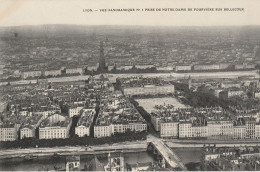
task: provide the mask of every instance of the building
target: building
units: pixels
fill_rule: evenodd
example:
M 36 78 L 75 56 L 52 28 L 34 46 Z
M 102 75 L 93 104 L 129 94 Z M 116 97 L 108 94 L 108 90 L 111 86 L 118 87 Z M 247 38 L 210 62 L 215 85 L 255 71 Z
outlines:
M 162 86 L 150 85 L 146 85 L 142 87 L 140 87 L 124 88 L 124 95 L 130 96 L 135 95 L 150 95 L 167 94 L 173 94 L 174 92 L 174 85 L 166 85 Z
M 48 70 L 43 72 L 43 75 L 46 76 L 57 76 L 61 75 L 61 70 L 59 69 L 57 70 Z
M 113 172 L 114 171 L 124 171 L 125 169 L 124 162 L 124 158 L 122 154 L 120 153 L 109 153 L 108 156 L 108 162 L 106 166 L 104 166 L 105 171 L 109 171 Z
M 255 69 L 256 64 L 246 64 L 244 68 L 249 69 Z
M 130 65 L 124 65 L 122 66 L 118 66 L 117 65 L 116 70 L 122 71 L 120 70 L 130 70 L 134 67 Z
M 109 65 L 108 67 L 108 71 L 112 71 L 115 67 L 114 65 Z
M 66 74 L 83 74 L 84 70 L 83 72 L 83 68 L 66 68 Z
M 207 121 L 207 125 L 209 129 L 208 130 L 208 134 L 209 138 L 211 136 L 218 136 L 222 134 L 221 130 L 221 126 L 222 126 L 220 121 L 216 120 L 211 120 L 213 121 Z
M 220 63 L 219 65 L 219 69 L 222 70 L 228 69 L 230 65 L 230 63 Z
M 4 112 L 5 111 L 7 106 L 7 102 L 1 102 L 0 100 L 0 112 Z
M 161 122 L 160 125 L 161 123 L 160 130 L 160 137 L 165 138 L 178 138 L 179 136 L 179 123 L 177 122 Z
M 211 91 L 211 95 L 212 94 L 218 98 L 219 98 L 219 93 L 223 91 L 223 89 L 213 89 L 209 91 Z
M 204 124 L 193 124 L 191 129 L 192 131 L 192 135 L 191 135 L 194 139 L 194 137 L 197 138 L 207 138 L 208 136 L 208 127 Z
M 249 139 L 255 139 L 256 135 L 255 137 L 256 127 L 256 120 L 255 118 L 247 117 L 242 119 L 245 120 L 246 132 L 246 138 Z
M 202 150 L 201 158 L 202 170 L 207 171 L 256 171 L 260 169 L 259 161 L 260 159 L 260 150 L 258 146 L 248 146 L 242 147 L 244 146 L 230 148 L 228 147 L 216 147 L 216 145 L 212 146 L 205 146 L 205 144 Z
M 237 70 L 242 69 L 244 69 L 244 65 L 242 64 L 235 64 L 234 68 Z
M 158 66 L 155 68 L 159 71 L 173 71 L 173 66 Z
M 191 138 L 192 136 L 192 123 L 190 122 L 180 122 L 179 125 L 179 138 Z
M 84 109 L 82 114 L 78 121 L 77 126 L 75 128 L 75 135 L 76 133 L 79 137 L 90 136 L 90 128 L 94 121 L 93 121 L 95 114 L 95 110 L 93 109 Z
M 236 70 L 247 69 L 255 69 L 255 64 L 250 64 L 245 63 L 241 64 L 235 64 L 235 68 Z
M 149 95 L 168 94 L 173 94 L 174 92 L 174 85 L 173 85 L 169 82 L 165 81 L 160 78 L 152 78 L 134 77 L 131 77 L 127 78 L 117 78 L 117 83 L 121 88 L 122 92 L 127 96 L 140 95 Z
M 204 145 L 202 150 L 202 154 L 201 159 L 202 157 L 202 162 L 203 162 L 216 159 L 220 157 L 220 155 L 218 151 L 216 150 L 216 146 L 214 143 L 214 146 L 206 146 Z
M 258 122 L 255 126 L 255 139 L 260 139 L 260 125 Z
M 94 155 L 94 157 L 90 162 L 84 169 L 84 171 L 104 171 L 104 166 L 98 159 L 96 155 Z
M 20 125 L 21 124 L 11 124 L 13 123 L 9 124 L 7 123 L 5 124 L 0 124 L 0 141 L 14 141 L 18 139 L 18 132 Z
M 230 88 L 240 88 L 241 87 L 241 83 L 237 82 L 221 82 L 221 88 L 225 88 L 223 89 Z
M 130 102 L 128 99 L 127 99 L 122 95 L 118 95 L 118 98 L 116 95 L 118 94 L 112 94 L 110 98 L 101 99 L 100 108 L 98 116 L 95 122 L 94 129 L 94 137 L 108 137 L 119 133 L 136 132 L 140 132 L 147 131 L 147 123 L 139 113 Z
M 112 134 L 117 133 L 124 133 L 128 131 L 136 131 L 134 132 L 146 131 L 147 129 L 147 124 L 142 122 L 138 123 L 132 123 L 122 124 L 124 123 L 120 124 L 112 124 L 111 126 L 111 130 Z
M 81 111 L 84 107 L 82 106 L 72 106 L 74 107 L 70 107 L 69 110 L 69 117 L 73 118 L 71 117 L 75 116 L 79 116 Z
M 36 130 L 36 129 L 40 124 L 43 121 L 44 117 L 43 115 L 38 115 L 34 114 L 33 116 L 28 117 L 24 120 L 22 126 L 21 124 L 20 135 L 20 139 L 27 138 L 35 138 Z
M 144 69 L 155 68 L 155 66 L 153 65 L 148 64 L 144 64 L 142 65 L 135 65 L 135 68 L 138 69 Z
M 149 168 L 152 167 L 153 163 L 151 162 L 146 162 L 142 163 L 138 162 L 137 163 L 131 164 L 126 163 L 126 171 L 136 172 L 143 171 L 149 171 Z
M 226 99 L 226 100 L 232 97 L 238 96 L 241 97 L 245 97 L 246 95 L 244 91 L 245 90 L 236 89 L 232 89 L 234 90 L 226 90 L 219 93 L 219 98 L 222 99 Z
M 34 114 L 39 115 L 43 115 L 44 118 L 48 118 L 47 117 L 56 113 L 59 114 L 61 113 L 61 110 L 59 106 L 55 105 L 50 105 L 52 106 L 43 106 L 40 108 L 35 109 L 33 112 Z
M 207 138 L 208 136 L 208 129 L 207 125 L 204 124 L 206 123 L 186 122 L 180 122 L 179 125 L 179 138 Z
M 258 91 L 254 93 L 254 97 L 256 98 L 260 98 L 260 91 Z
M 151 113 L 151 122 L 153 126 L 156 131 L 160 131 L 161 127 L 161 118 L 156 115 L 158 114 Z
M 41 71 L 35 70 L 37 71 L 26 71 L 22 72 L 22 76 L 21 74 L 22 79 L 32 78 L 36 77 L 40 77 L 42 75 L 42 71 Z
M 80 156 L 70 156 L 66 157 L 65 167 L 66 171 L 80 171 Z
M 100 138 L 101 137 L 110 137 L 112 134 L 112 130 L 111 125 L 105 124 L 107 125 L 103 124 L 105 125 L 95 125 L 94 128 L 94 137 Z
M 192 65 L 176 65 L 175 70 L 176 72 L 181 71 L 191 71 L 192 69 Z
M 87 66 L 87 70 L 90 71 L 97 71 L 98 69 L 98 65 L 93 65 L 95 66 Z
M 197 71 L 213 70 L 219 70 L 220 69 L 219 64 L 197 64 L 199 65 L 194 65 L 194 70 Z
M 39 130 L 39 139 L 53 139 L 68 138 L 69 136 L 69 131 L 72 121 L 70 118 L 57 114 L 54 114 L 45 119 L 40 125 Z
M 244 125 L 237 125 L 233 127 L 234 129 L 233 135 L 233 139 L 245 139 L 246 137 L 246 126 Z

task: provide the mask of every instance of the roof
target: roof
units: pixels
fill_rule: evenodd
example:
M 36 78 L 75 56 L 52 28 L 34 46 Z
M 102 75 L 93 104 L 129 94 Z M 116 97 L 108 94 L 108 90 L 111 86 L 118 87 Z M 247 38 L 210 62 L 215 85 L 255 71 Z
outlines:
M 95 154 L 94 157 L 90 162 L 87 170 L 88 171 L 104 171 L 104 166 L 97 158 Z
M 121 157 L 121 153 L 119 152 L 112 152 L 114 153 L 109 153 L 111 158 L 120 157 Z M 108 154 L 108 156 L 109 156 L 109 155 Z

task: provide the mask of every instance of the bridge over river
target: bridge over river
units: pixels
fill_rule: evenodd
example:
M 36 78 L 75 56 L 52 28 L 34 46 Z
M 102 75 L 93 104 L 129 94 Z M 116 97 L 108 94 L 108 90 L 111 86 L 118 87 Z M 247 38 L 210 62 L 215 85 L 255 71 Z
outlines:
M 185 171 L 187 171 L 186 167 L 185 166 L 180 159 L 176 153 L 167 145 L 161 140 L 159 139 L 155 139 L 151 142 L 148 142 L 148 150 L 153 151 L 153 154 L 159 157 L 160 161 L 162 166 L 165 167 L 179 168 Z

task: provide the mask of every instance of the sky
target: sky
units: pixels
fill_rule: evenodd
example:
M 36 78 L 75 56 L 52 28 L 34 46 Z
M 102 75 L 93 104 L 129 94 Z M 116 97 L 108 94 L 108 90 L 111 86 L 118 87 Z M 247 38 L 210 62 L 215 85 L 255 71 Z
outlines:
M 0 26 L 40 25 L 49 24 L 65 24 L 88 25 L 128 25 L 171 26 L 221 26 L 244 25 L 260 25 L 260 9 L 260 0 L 0 0 Z M 151 9 L 170 8 L 174 9 L 185 8 L 211 8 L 244 8 L 244 11 L 191 11 L 145 11 L 123 12 L 99 12 L 100 9 L 126 9 L 137 9 L 144 10 L 147 8 Z M 90 9 L 94 12 L 83 12 L 83 9 Z

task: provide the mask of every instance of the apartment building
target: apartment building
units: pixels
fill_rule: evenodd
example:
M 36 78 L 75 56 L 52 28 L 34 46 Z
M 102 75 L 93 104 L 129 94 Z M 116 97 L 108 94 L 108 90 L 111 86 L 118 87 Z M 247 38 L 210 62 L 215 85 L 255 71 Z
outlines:
M 71 117 L 75 116 L 79 116 L 81 111 L 84 107 L 82 106 L 73 106 L 69 108 L 69 112 L 67 113 L 69 113 L 69 117 L 73 118 Z
M 59 69 L 55 70 L 48 70 L 43 72 L 43 75 L 46 76 L 56 76 L 61 75 L 61 70 Z
M 70 118 L 64 116 L 59 114 L 55 114 L 51 116 L 50 116 L 44 120 L 41 124 L 39 128 L 39 139 L 53 139 L 68 138 L 69 136 L 69 130 L 72 122 Z
M 44 116 L 42 115 L 33 114 L 35 115 L 28 117 L 24 120 L 22 126 L 21 124 L 20 135 L 20 139 L 27 138 L 34 138 L 36 133 L 35 134 L 36 130 L 36 129 L 44 119 Z
M 66 68 L 66 74 L 83 74 L 83 69 L 81 68 Z
M 18 132 L 20 125 L 21 124 L 1 124 L 0 127 L 0 141 L 14 141 L 18 139 Z
M 84 109 L 82 114 L 79 119 L 76 127 L 75 128 L 75 135 L 76 133 L 79 137 L 90 136 L 90 128 L 93 123 L 93 121 L 95 113 L 95 109 Z
M 41 71 L 35 70 L 37 71 L 26 71 L 22 72 L 21 78 L 22 77 L 24 79 L 26 79 L 30 77 L 35 78 L 33 77 L 38 77 L 42 75 L 42 71 Z
M 190 122 L 180 122 L 179 125 L 179 138 L 191 138 L 192 136 L 192 123 Z
M 177 122 L 161 122 L 160 125 L 160 137 L 165 138 L 178 138 L 179 136 L 179 123 Z

